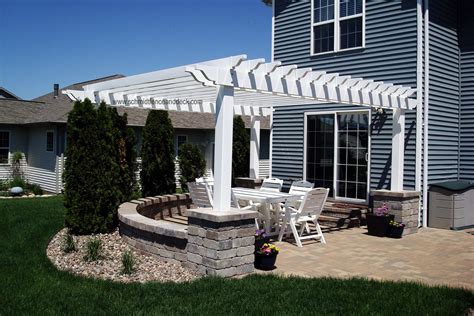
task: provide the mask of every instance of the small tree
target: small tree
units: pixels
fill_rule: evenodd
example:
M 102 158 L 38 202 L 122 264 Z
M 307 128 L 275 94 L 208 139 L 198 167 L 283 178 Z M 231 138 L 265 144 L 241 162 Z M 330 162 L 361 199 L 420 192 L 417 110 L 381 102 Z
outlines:
M 178 159 L 180 171 L 180 179 L 181 187 L 183 191 L 187 192 L 187 183 L 191 182 L 205 174 L 206 166 L 206 162 L 204 157 L 201 151 L 198 146 L 191 144 L 181 144 L 179 151 Z
M 235 116 L 233 124 L 233 145 L 232 150 L 233 154 L 232 161 L 232 178 L 234 179 L 237 177 L 248 177 L 249 171 L 250 140 L 249 134 L 245 128 L 245 124 L 240 116 Z
M 84 102 L 76 102 L 68 117 L 67 147 L 66 152 L 67 157 L 64 176 L 65 186 L 66 226 L 74 233 L 81 234 L 108 232 L 114 229 L 117 223 L 117 211 L 121 195 L 116 181 L 119 177 L 118 150 L 115 145 L 118 134 L 113 126 L 111 113 L 103 102 L 97 110 L 87 98 Z
M 116 147 L 118 150 L 118 157 L 117 155 L 120 176 L 117 182 L 118 186 L 118 189 L 121 193 L 121 202 L 132 200 L 138 188 L 136 178 L 137 163 L 136 162 L 136 137 L 132 128 L 128 127 L 127 128 L 128 120 L 126 112 L 123 116 L 119 115 L 115 107 L 111 107 L 109 108 L 112 118 L 114 127 L 118 136 L 116 139 Z
M 143 196 L 154 196 L 164 194 L 174 193 L 176 189 L 175 178 L 175 173 L 173 137 L 173 127 L 167 111 L 161 110 L 153 110 L 149 112 L 145 126 L 143 130 L 143 142 L 141 150 L 142 168 L 140 174 Z

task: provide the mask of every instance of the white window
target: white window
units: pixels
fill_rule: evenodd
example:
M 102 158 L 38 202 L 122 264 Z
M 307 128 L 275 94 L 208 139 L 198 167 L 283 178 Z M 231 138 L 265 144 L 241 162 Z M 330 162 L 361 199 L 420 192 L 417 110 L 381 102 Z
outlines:
M 186 144 L 187 142 L 187 135 L 178 135 L 177 138 L 177 147 L 176 151 L 177 155 L 179 155 L 179 151 L 180 147 L 182 144 Z
M 357 48 L 361 48 L 365 46 L 365 0 L 312 0 L 311 52 L 312 55 L 341 51 Z
M 9 162 L 10 142 L 10 132 L 6 131 L 0 131 L 0 164 L 8 164 Z
M 54 132 L 52 131 L 47 131 L 46 134 L 46 151 L 51 152 L 54 150 Z

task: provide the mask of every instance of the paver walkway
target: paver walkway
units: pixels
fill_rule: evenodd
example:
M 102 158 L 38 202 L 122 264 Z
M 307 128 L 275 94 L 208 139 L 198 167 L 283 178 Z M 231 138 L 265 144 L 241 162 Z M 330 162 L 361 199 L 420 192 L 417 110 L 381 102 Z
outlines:
M 435 229 L 420 229 L 418 233 L 406 236 L 401 239 L 381 238 L 367 235 L 365 228 L 356 228 L 325 234 L 327 245 L 314 241 L 306 241 L 303 248 L 299 248 L 294 244 L 288 242 L 274 243 L 282 249 L 277 260 L 277 269 L 267 273 L 271 273 L 317 277 L 321 276 L 342 277 L 352 277 L 356 276 L 376 279 L 417 281 L 433 285 L 440 285 L 459 286 L 474 289 L 474 236 L 464 231 L 454 231 Z

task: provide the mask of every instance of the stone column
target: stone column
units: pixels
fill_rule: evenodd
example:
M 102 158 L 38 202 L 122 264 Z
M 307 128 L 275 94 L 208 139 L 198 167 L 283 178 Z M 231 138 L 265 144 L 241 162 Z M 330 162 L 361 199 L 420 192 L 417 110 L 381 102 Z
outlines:
M 192 209 L 188 210 L 188 234 L 187 257 L 188 261 L 186 265 L 204 275 L 213 275 L 225 277 L 229 277 L 251 273 L 254 269 L 255 220 L 257 213 L 253 211 L 244 211 L 236 209 L 232 209 L 228 211 L 217 211 L 210 209 L 205 208 L 201 209 Z
M 399 191 L 379 190 L 375 190 L 370 193 L 373 197 L 373 209 L 380 208 L 384 202 L 388 205 L 390 213 L 395 216 L 394 220 L 405 224 L 404 235 L 415 233 L 418 231 L 418 220 L 420 191 Z

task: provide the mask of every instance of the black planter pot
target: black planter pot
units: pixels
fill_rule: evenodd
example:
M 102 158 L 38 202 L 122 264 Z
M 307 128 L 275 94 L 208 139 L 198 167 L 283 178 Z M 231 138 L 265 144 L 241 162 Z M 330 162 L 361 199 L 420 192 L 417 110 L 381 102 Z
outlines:
M 256 238 L 255 243 L 255 251 L 259 250 L 265 243 L 269 243 L 270 241 L 268 237 L 266 238 L 261 239 L 257 240 Z
M 404 229 L 404 227 L 390 227 L 389 237 L 394 238 L 402 238 L 403 233 Z
M 277 254 L 268 255 L 264 255 L 256 253 L 255 252 L 255 257 L 254 266 L 256 269 L 263 270 L 273 270 L 275 267 L 275 263 L 277 258 Z
M 394 215 L 382 216 L 378 216 L 371 214 L 367 214 L 366 218 L 367 222 L 368 234 L 374 236 L 383 237 L 388 236 L 390 232 L 389 228 L 389 222 L 394 219 Z

